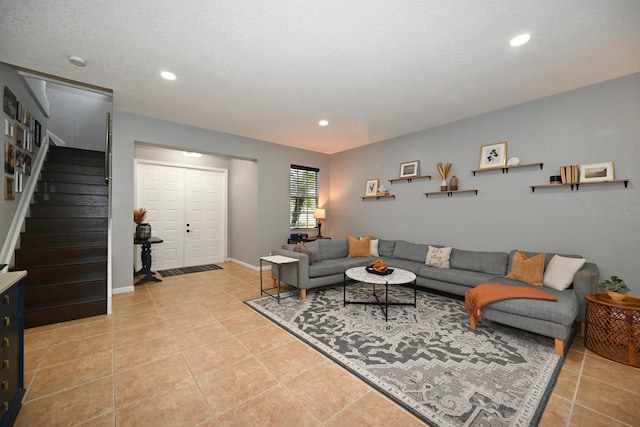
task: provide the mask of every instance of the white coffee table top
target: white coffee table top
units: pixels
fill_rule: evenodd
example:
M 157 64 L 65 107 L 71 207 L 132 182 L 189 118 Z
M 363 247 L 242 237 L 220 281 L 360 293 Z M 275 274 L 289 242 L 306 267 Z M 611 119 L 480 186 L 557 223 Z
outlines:
M 395 268 L 392 274 L 384 275 L 379 275 L 367 272 L 365 267 L 356 267 L 347 270 L 345 273 L 348 278 L 359 281 L 372 284 L 406 284 L 416 280 L 416 275 L 409 271 L 403 269 Z

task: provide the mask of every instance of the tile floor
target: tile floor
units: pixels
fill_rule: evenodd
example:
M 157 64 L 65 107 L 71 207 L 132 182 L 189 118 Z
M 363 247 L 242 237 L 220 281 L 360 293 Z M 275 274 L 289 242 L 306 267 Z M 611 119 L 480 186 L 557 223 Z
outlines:
M 420 421 L 362 381 L 244 305 L 242 301 L 259 296 L 259 274 L 232 263 L 223 263 L 224 270 L 164 278 L 163 282 L 138 286 L 134 292 L 113 296 L 113 314 L 30 329 L 25 332 L 25 383 L 28 391 L 15 426 L 188 426 L 420 426 Z M 540 426 L 640 426 L 640 370 L 606 360 L 585 350 L 582 339 L 577 339 L 569 353 Z

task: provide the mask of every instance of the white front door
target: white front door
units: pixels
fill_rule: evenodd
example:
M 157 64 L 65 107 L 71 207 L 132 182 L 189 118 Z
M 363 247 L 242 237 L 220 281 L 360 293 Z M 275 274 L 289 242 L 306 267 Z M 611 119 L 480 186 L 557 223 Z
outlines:
M 138 162 L 136 208 L 144 208 L 148 210 L 147 221 L 152 225 L 152 235 L 163 239 L 163 243 L 152 245 L 152 269 L 158 270 L 208 264 L 224 261 L 226 242 L 226 171 L 220 170 L 196 169 L 142 162 Z

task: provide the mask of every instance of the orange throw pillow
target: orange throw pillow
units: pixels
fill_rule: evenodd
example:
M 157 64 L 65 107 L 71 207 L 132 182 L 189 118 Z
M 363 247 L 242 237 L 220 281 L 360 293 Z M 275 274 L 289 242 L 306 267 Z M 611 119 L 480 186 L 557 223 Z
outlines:
M 369 236 L 358 239 L 352 236 L 348 236 L 348 257 L 370 257 L 370 238 Z
M 518 250 L 515 249 L 512 263 L 511 270 L 505 277 L 511 279 L 538 286 L 543 286 L 545 253 L 541 253 L 530 258 Z

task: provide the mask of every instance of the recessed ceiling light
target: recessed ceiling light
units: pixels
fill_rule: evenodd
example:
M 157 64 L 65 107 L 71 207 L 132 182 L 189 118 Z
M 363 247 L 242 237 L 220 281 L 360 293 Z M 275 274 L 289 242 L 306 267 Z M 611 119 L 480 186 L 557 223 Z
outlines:
M 176 75 L 175 74 L 168 71 L 162 71 L 161 74 L 162 77 L 168 80 L 172 80 L 171 81 L 176 79 Z
M 326 120 L 320 120 L 318 123 L 319 125 L 325 127 L 323 126 L 328 126 L 329 122 Z
M 72 64 L 80 67 L 84 67 L 88 64 L 87 63 L 85 60 L 78 56 L 69 56 L 68 61 Z
M 199 158 L 203 155 L 201 153 L 193 152 L 188 152 L 184 151 L 182 152 L 183 156 L 188 157 L 195 158 Z
M 529 41 L 531 37 L 530 34 L 522 34 L 515 37 L 510 41 L 510 45 L 514 47 L 520 46 L 525 44 Z

